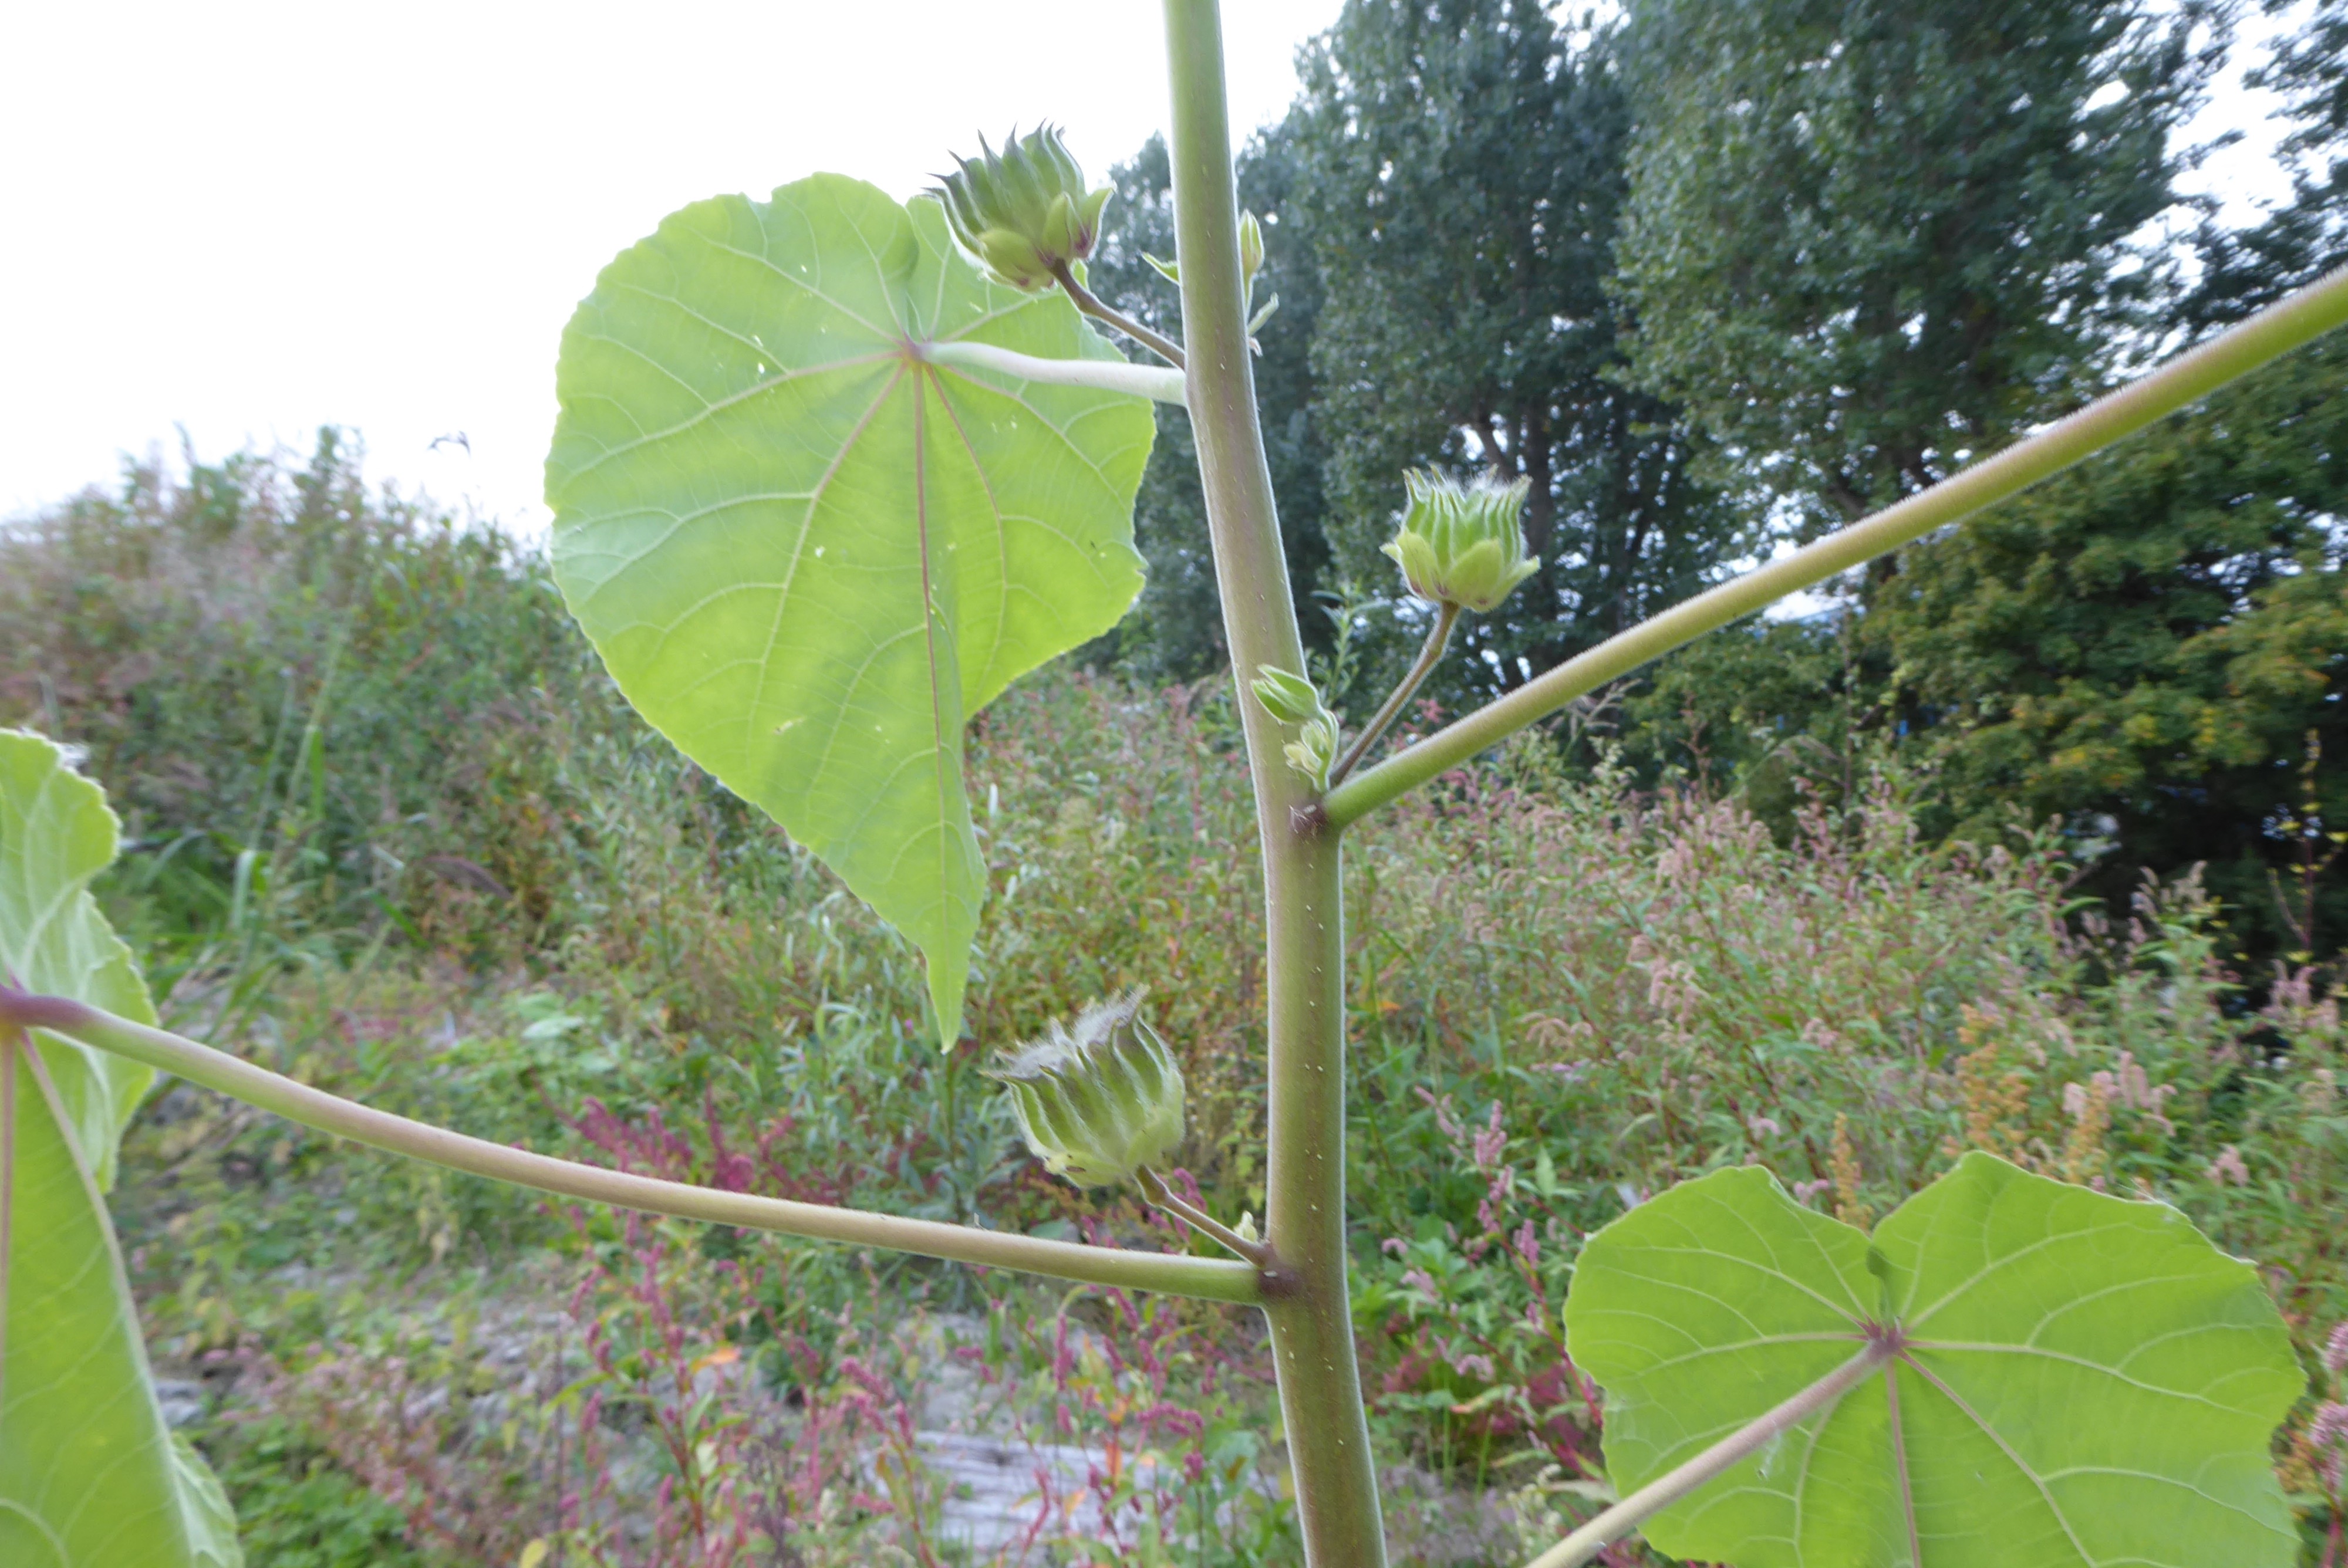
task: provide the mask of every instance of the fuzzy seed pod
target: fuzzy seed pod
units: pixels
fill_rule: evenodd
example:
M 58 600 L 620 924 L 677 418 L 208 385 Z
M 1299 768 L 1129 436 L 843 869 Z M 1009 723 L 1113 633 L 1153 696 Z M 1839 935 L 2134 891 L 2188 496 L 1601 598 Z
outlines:
M 1185 1084 L 1179 1064 L 1164 1040 L 1137 1014 L 1141 993 L 1135 991 L 1087 1007 L 1070 1028 L 1055 1021 L 1046 1036 L 1001 1058 L 986 1075 L 1007 1085 L 1026 1143 L 1049 1169 L 1081 1186 L 1106 1185 L 1130 1179 L 1138 1169 L 1161 1160 L 1179 1144 L 1185 1131 Z
M 1400 566 L 1411 591 L 1425 600 L 1486 614 L 1497 608 L 1540 563 L 1526 555 L 1519 518 L 1529 483 L 1523 478 L 1507 484 L 1488 476 L 1466 486 L 1448 477 L 1420 469 L 1405 475 L 1409 498 L 1405 518 L 1394 540 L 1381 548 Z
M 942 204 L 954 239 L 1001 282 L 1029 292 L 1050 287 L 1058 271 L 1089 256 L 1098 235 L 1101 214 L 1113 187 L 1086 191 L 1082 171 L 1054 128 L 1045 124 L 1021 138 L 1014 130 L 999 154 L 981 136 L 982 157 L 974 161 L 956 157 L 958 173 L 944 176 L 930 193 Z

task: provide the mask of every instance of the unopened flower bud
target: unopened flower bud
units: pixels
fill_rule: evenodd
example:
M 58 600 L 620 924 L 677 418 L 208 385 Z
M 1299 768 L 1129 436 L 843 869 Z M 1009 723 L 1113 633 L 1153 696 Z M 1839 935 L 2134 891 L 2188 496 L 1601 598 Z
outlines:
M 1383 550 L 1400 566 L 1410 589 L 1423 600 L 1486 614 L 1497 608 L 1540 563 L 1526 555 L 1519 517 L 1529 485 L 1525 479 L 1506 483 L 1486 477 L 1468 485 L 1426 470 L 1406 475 L 1409 503 L 1401 528 Z
M 1311 781 L 1316 790 L 1325 791 L 1339 748 L 1339 728 L 1334 715 L 1324 710 L 1300 725 L 1298 739 L 1284 745 L 1284 755 L 1292 767 Z
M 1240 220 L 1239 243 L 1243 284 L 1251 290 L 1252 283 L 1262 266 L 1265 254 L 1262 228 L 1255 213 L 1243 211 Z
M 986 1073 L 1008 1087 L 1025 1142 L 1049 1170 L 1082 1186 L 1105 1185 L 1129 1179 L 1143 1166 L 1155 1164 L 1179 1146 L 1185 1131 L 1185 1083 L 1178 1062 L 1164 1040 L 1138 1014 L 1139 991 L 1086 1007 L 1071 1028 L 1055 1021 L 1045 1038 L 1021 1046 Z
M 1267 664 L 1259 667 L 1259 676 L 1251 688 L 1266 711 L 1282 723 L 1299 726 L 1298 737 L 1282 748 L 1291 765 L 1313 782 L 1316 789 L 1326 789 L 1329 773 L 1338 753 L 1340 728 L 1336 716 L 1326 707 L 1315 685 L 1306 677 Z
M 1323 704 L 1316 687 L 1308 678 L 1269 664 L 1260 666 L 1258 678 L 1251 687 L 1262 706 L 1282 723 L 1302 723 L 1323 710 Z
M 1028 292 L 1051 286 L 1058 272 L 1090 255 L 1098 236 L 1101 214 L 1113 187 L 1086 190 L 1082 171 L 1055 129 L 1045 124 L 1022 139 L 1014 130 L 999 154 L 981 136 L 982 158 L 973 161 L 957 157 L 958 173 L 941 177 L 941 185 L 931 192 L 943 206 L 953 237 L 1000 282 Z

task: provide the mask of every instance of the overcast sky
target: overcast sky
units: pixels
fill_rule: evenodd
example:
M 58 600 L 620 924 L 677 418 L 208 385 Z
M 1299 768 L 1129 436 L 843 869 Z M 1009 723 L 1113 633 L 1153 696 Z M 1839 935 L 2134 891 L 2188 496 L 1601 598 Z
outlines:
M 553 418 L 552 368 L 561 327 L 602 263 L 686 201 L 838 169 L 908 196 L 973 135 L 1044 116 L 1061 121 L 1086 170 L 1100 174 L 1164 123 L 1159 5 L 1137 0 L 1065 6 L 942 0 L 566 5 L 127 5 L 79 0 L 17 10 L 0 36 L 0 518 L 115 477 L 123 451 L 177 450 L 180 425 L 208 460 L 248 444 L 307 449 L 319 423 L 352 425 L 367 442 L 370 473 L 534 529 L 542 526 L 538 472 Z M 1278 118 L 1292 95 L 1295 47 L 1334 18 L 1341 0 L 1233 0 L 1224 10 L 1238 133 Z M 2205 179 L 2239 210 L 2280 191 L 2260 100 L 2230 80 L 2203 130 L 2240 125 L 2255 134 Z M 1079 42 L 1041 36 L 1053 15 L 1078 22 Z

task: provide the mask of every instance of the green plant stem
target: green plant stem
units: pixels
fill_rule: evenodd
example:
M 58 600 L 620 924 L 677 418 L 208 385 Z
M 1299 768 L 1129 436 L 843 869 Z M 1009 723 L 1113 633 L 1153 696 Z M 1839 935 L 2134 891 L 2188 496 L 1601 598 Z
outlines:
M 1437 608 L 1437 616 L 1414 665 L 1333 768 L 1329 778 L 1332 788 L 1343 783 L 1441 661 L 1460 611 L 1458 606 L 1446 601 Z
M 44 1029 L 197 1083 L 323 1132 L 449 1169 L 570 1197 L 688 1219 L 891 1250 L 1100 1285 L 1144 1289 L 1243 1305 L 1262 1300 L 1260 1270 L 1244 1263 L 1082 1245 L 1019 1235 L 724 1191 L 634 1175 L 518 1150 L 359 1105 L 191 1040 L 124 1020 L 76 1001 L 0 989 L 0 1033 L 14 1028 Z
M 1837 1369 L 1676 1468 L 1605 1510 L 1529 1564 L 1529 1568 L 1580 1568 L 1649 1517 L 1677 1501 L 1789 1430 L 1833 1404 L 1890 1360 L 1895 1348 L 1888 1341 L 1869 1340 L 1865 1348 Z
M 1185 1200 L 1152 1170 L 1145 1166 L 1137 1170 L 1137 1179 L 1148 1203 L 1210 1237 L 1235 1255 L 1262 1268 L 1272 1262 L 1271 1251 L 1260 1242 L 1248 1240 L 1208 1213 Z
M 1678 605 L 1607 641 L 1361 774 L 1330 794 L 1324 804 L 1330 822 L 1342 827 L 1612 680 L 1711 630 L 2012 497 L 2348 321 L 2348 268 L 2343 268 L 2123 388 L 1952 477 L 1791 554 Z
M 1184 349 L 1146 325 L 1124 315 L 1092 293 L 1065 265 L 1055 269 L 1055 276 L 1081 312 L 1113 327 L 1151 350 L 1178 370 L 1188 368 Z
M 1275 1260 L 1266 1275 L 1267 1308 L 1306 1562 L 1313 1568 L 1384 1568 L 1385 1547 L 1348 1305 L 1345 1210 L 1344 936 L 1338 836 L 1322 825 L 1306 782 L 1284 764 L 1280 723 L 1242 689 L 1238 707 L 1245 730 L 1264 863 L 1267 923 L 1268 1063 L 1266 1238 Z M 1190 355 L 1189 400 L 1228 641 L 1235 671 L 1305 668 L 1254 396 L 1217 0 L 1164 0 L 1171 87 L 1170 156 L 1183 315 Z
M 1181 370 L 1107 360 L 1040 358 L 988 344 L 957 341 L 947 341 L 918 345 L 917 352 L 924 363 L 959 371 L 978 370 L 1027 381 L 1080 386 L 1147 397 L 1158 401 L 1178 404 L 1185 402 L 1185 377 Z

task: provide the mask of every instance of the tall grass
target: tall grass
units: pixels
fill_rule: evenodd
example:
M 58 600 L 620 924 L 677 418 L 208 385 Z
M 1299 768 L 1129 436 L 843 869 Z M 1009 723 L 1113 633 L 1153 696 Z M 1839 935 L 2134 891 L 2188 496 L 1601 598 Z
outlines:
M 1091 998 L 1141 985 L 1192 1086 L 1186 1177 L 1221 1212 L 1261 1209 L 1262 898 L 1227 682 L 1152 691 L 1063 668 L 1013 691 L 973 727 L 971 779 L 991 876 L 966 1040 L 944 1053 L 923 1037 L 919 958 L 785 835 L 683 761 L 618 702 L 526 547 L 362 485 L 350 447 L 331 433 L 304 466 L 244 456 L 172 478 L 149 468 L 0 538 L 0 716 L 79 742 L 128 818 L 131 847 L 106 891 L 183 1020 L 310 1079 L 484 1135 L 694 1178 L 1002 1225 L 1177 1240 L 1128 1199 L 1056 1184 L 1026 1160 L 977 1065 Z M 1419 1562 L 1494 1562 L 1588 1502 L 1603 1411 L 1564 1353 L 1559 1310 L 1588 1232 L 1673 1181 L 1723 1163 L 1763 1163 L 1806 1201 L 1864 1225 L 1975 1146 L 2063 1178 L 2179 1204 L 2229 1246 L 2260 1259 L 2313 1361 L 2348 1307 L 2348 1278 L 2326 1220 L 2348 1194 L 2343 1031 L 2323 973 L 2282 971 L 2255 1011 L 2220 958 L 2199 886 L 2146 886 L 2126 923 L 2079 908 L 2061 844 L 2018 825 L 1998 844 L 1926 844 L 1896 770 L 1770 831 L 1734 803 L 1567 770 L 1535 735 L 1356 830 L 1349 863 L 1356 1296 L 1385 1455 L 1426 1481 L 1396 1492 Z M 1276 1472 L 1252 1323 L 1201 1308 L 1045 1293 L 957 1271 L 543 1206 L 510 1193 L 345 1151 L 178 1089 L 150 1106 L 127 1152 L 122 1219 L 161 1359 L 241 1378 L 250 1432 L 228 1469 L 277 1540 L 304 1498 L 452 1561 L 490 1562 L 545 1539 L 582 1564 L 733 1563 L 778 1532 L 803 1561 L 953 1561 L 919 1412 L 956 1365 L 993 1392 L 958 1415 L 1006 1440 L 1094 1455 L 1081 1485 L 1045 1464 L 1040 1497 L 1136 1561 L 1272 1563 L 1288 1549 L 1257 1477 Z M 2281 1452 L 2318 1550 L 2336 1518 L 2342 1420 L 2309 1408 Z M 321 1463 L 397 1505 L 370 1515 L 318 1479 Z M 1081 1545 L 1039 1533 L 1007 1561 L 1068 1561 Z M 307 1456 L 279 1487 L 267 1454 Z

